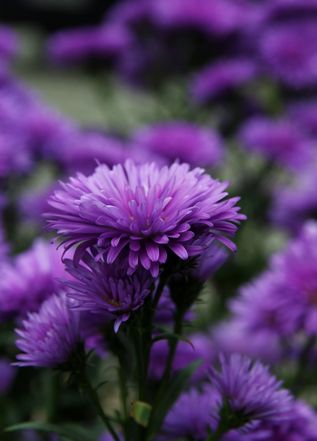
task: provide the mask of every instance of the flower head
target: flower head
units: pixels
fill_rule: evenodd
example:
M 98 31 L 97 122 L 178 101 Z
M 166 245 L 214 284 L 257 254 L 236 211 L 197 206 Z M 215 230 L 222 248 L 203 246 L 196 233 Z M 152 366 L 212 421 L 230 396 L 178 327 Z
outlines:
M 116 24 L 110 24 L 101 26 L 81 28 L 74 30 L 70 30 L 59 32 L 52 36 L 48 43 L 48 54 L 53 61 L 60 64 L 68 64 L 80 62 L 90 59 L 96 58 L 111 61 L 120 55 L 123 51 L 127 50 L 131 43 L 131 36 L 127 28 Z
M 127 276 L 121 268 L 114 268 L 114 265 L 110 265 L 101 260 L 96 261 L 93 257 L 86 253 L 83 258 L 84 264 L 76 264 L 71 260 L 65 261 L 67 271 L 72 275 L 74 279 L 66 282 L 68 296 L 75 301 L 74 306 L 87 311 L 98 314 L 104 312 L 108 317 L 111 316 L 116 319 L 114 327 L 116 332 L 121 323 L 127 321 L 131 313 L 143 305 L 144 301 L 151 291 L 152 280 L 144 270 L 136 271 L 132 276 Z
M 203 166 L 214 165 L 218 163 L 222 157 L 222 142 L 220 137 L 214 130 L 201 128 L 193 124 L 179 121 L 179 122 L 160 123 L 154 126 L 144 128 L 137 131 L 133 137 L 132 142 L 144 149 L 148 150 L 164 158 L 169 162 L 177 160 L 188 163 L 194 166 Z
M 191 87 L 193 98 L 198 102 L 205 103 L 233 91 L 238 88 L 252 81 L 256 76 L 257 72 L 255 63 L 249 59 L 243 58 L 238 58 L 234 59 L 226 59 L 218 61 L 209 65 L 196 74 L 193 79 Z
M 64 294 L 52 296 L 43 303 L 39 311 L 35 313 L 29 313 L 27 318 L 22 321 L 22 325 L 16 331 L 17 336 L 16 345 L 22 352 L 17 355 L 17 360 L 16 365 L 21 366 L 49 367 L 51 368 L 60 367 L 66 364 L 75 350 L 80 340 L 79 317 L 78 312 L 69 309 L 67 298 Z
M 313 162 L 311 167 L 307 167 L 298 173 L 292 183 L 288 185 L 284 185 L 276 188 L 273 194 L 273 202 L 271 210 L 271 218 L 275 224 L 288 230 L 294 234 L 298 233 L 306 221 L 316 217 L 317 209 L 317 195 L 315 190 L 317 182 L 315 163 Z
M 230 237 L 236 232 L 238 222 L 244 218 L 236 204 L 238 198 L 224 199 L 228 195 L 224 191 L 227 185 L 211 178 L 198 168 L 190 170 L 188 165 L 175 163 L 169 167 L 160 168 L 154 163 L 137 166 L 130 160 L 123 165 L 118 165 L 110 169 L 105 165 L 98 166 L 92 176 L 86 177 L 80 174 L 62 186 L 62 190 L 56 192 L 50 201 L 53 211 L 47 215 L 50 228 L 56 230 L 68 248 L 79 244 L 74 257 L 80 257 L 87 248 L 94 247 L 103 255 L 106 263 L 113 264 L 118 258 L 125 259 L 131 275 L 140 266 L 150 271 L 155 278 L 158 274 L 160 266 L 166 262 L 170 252 L 186 261 L 189 256 L 197 256 L 215 239 L 226 244 L 229 248 L 235 249 Z
M 291 121 L 282 119 L 277 121 L 264 118 L 265 117 L 254 117 L 247 121 L 240 131 L 240 139 L 243 146 L 252 151 L 258 152 L 266 158 L 275 161 L 283 166 L 298 170 L 299 167 L 307 166 L 313 157 L 313 143 Z
M 1 268 L 0 289 L 0 313 L 5 316 L 25 315 L 29 311 L 33 311 L 37 309 L 44 300 L 51 296 L 58 287 L 60 278 L 64 278 L 67 274 L 64 270 L 64 266 L 61 260 L 61 253 L 57 251 L 52 245 L 41 240 L 37 240 L 31 248 L 17 256 L 13 262 L 8 262 Z
M 317 49 L 317 38 L 316 21 L 305 20 L 304 22 L 295 22 L 273 25 L 266 30 L 261 37 L 259 48 L 261 56 L 271 76 L 276 77 L 285 84 L 291 87 L 296 88 L 312 87 L 316 85 L 317 81 L 316 53 Z
M 205 386 L 202 392 L 193 388 L 188 391 L 183 393 L 168 413 L 164 421 L 162 429 L 162 435 L 159 439 L 163 441 L 187 438 L 197 441 L 202 441 L 206 439 L 208 434 L 208 428 L 217 426 L 217 417 L 216 413 L 218 397 L 218 393 L 209 386 Z
M 263 421 L 270 422 L 279 422 L 290 419 L 293 403 L 292 397 L 287 390 L 281 388 L 281 382 L 271 375 L 266 367 L 259 362 L 253 362 L 249 359 L 238 354 L 234 354 L 229 357 L 220 356 L 220 370 L 213 368 L 211 372 L 211 382 L 218 392 L 223 406 L 228 406 L 230 412 L 240 420 L 232 429 L 241 427 L 247 423 Z

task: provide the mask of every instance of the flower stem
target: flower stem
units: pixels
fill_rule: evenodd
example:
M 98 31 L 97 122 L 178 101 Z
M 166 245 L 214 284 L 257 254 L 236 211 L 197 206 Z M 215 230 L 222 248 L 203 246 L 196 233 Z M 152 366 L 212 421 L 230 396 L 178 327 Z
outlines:
M 90 399 L 95 408 L 96 412 L 105 425 L 109 432 L 110 432 L 114 441 L 120 441 L 119 437 L 113 427 L 108 416 L 104 412 L 102 407 L 100 403 L 98 395 L 92 385 L 85 370 L 86 369 L 82 369 L 79 379 L 80 385 Z

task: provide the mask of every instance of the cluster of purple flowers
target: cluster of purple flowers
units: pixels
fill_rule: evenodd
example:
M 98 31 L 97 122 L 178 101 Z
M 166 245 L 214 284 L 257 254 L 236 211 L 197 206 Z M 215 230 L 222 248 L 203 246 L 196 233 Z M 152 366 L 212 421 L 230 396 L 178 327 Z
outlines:
M 10 63 L 18 53 L 17 38 L 7 27 L 0 28 L 0 321 L 4 328 L 15 329 L 17 352 L 15 366 L 9 364 L 13 349 L 0 350 L 0 399 L 10 391 L 19 367 L 32 366 L 64 370 L 87 390 L 86 367 L 91 352 L 99 363 L 118 358 L 120 387 L 127 387 L 121 405 L 127 415 L 115 419 L 116 440 L 127 440 L 130 428 L 134 435 L 141 431 L 133 406 L 151 406 L 149 421 L 141 422 L 144 437 L 155 425 L 157 397 L 168 402 L 156 432 L 147 438 L 168 441 L 177 439 L 235 441 L 315 441 L 317 437 L 317 415 L 311 406 L 297 397 L 307 396 L 305 381 L 313 383 L 317 330 L 317 228 L 316 169 L 317 100 L 317 4 L 316 0 L 132 0 L 111 5 L 100 25 L 61 31 L 50 37 L 46 48 L 49 60 L 64 67 L 93 61 L 94 68 L 105 66 L 133 84 L 156 86 L 167 78 L 185 78 L 186 107 L 168 119 L 163 117 L 123 134 L 81 125 L 50 108 L 11 73 Z M 243 195 L 243 212 L 251 213 L 250 228 L 235 245 L 237 229 L 246 216 L 240 212 L 239 197 L 228 197 L 226 177 L 239 168 L 239 177 L 232 176 L 234 192 Z M 228 273 L 217 272 L 235 249 L 242 249 L 237 261 L 228 263 Z M 275 226 L 294 236 L 281 247 Z M 174 393 L 191 367 L 197 365 L 181 391 Z M 44 174 L 46 183 L 32 186 L 32 176 Z M 56 236 L 52 241 L 36 237 L 41 229 Z M 249 161 L 256 168 L 255 177 L 249 177 Z M 249 258 L 248 250 L 267 246 L 268 252 L 256 250 Z M 250 235 L 259 228 L 259 245 Z M 130 398 L 134 399 L 131 414 L 125 407 Z M 99 439 L 113 439 L 111 429 Z M 271 253 L 270 240 L 279 242 Z M 292 393 L 276 377 L 284 378 Z M 203 311 L 197 300 L 204 299 Z M 267 219 L 269 228 L 261 230 Z M 276 371 L 272 374 L 264 362 Z M 303 385 L 303 395 L 296 394 Z

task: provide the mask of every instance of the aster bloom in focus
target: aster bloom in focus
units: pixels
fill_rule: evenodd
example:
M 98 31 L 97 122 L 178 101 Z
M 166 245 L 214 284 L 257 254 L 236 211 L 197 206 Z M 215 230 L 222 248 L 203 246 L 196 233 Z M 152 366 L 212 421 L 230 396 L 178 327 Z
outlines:
M 131 313 L 143 305 L 145 299 L 150 293 L 153 282 L 145 271 L 136 271 L 132 276 L 127 276 L 122 270 L 114 268 L 114 265 L 108 265 L 103 260 L 96 261 L 87 252 L 83 257 L 84 264 L 75 264 L 70 260 L 65 261 L 67 271 L 76 279 L 66 282 L 68 296 L 75 301 L 74 306 L 92 313 L 100 314 L 103 310 L 107 316 L 112 315 L 115 319 L 114 329 L 117 332 L 121 323 L 129 319 Z
M 247 424 L 257 422 L 263 422 L 278 423 L 292 418 L 293 399 L 287 390 L 281 388 L 281 382 L 271 375 L 266 367 L 259 362 L 253 362 L 246 357 L 236 354 L 234 354 L 227 358 L 223 356 L 220 357 L 220 366 L 219 370 L 213 368 L 211 372 L 211 383 L 219 393 L 220 399 L 220 416 L 225 407 L 232 417 L 232 425 L 229 429 L 239 428 Z
M 202 392 L 193 388 L 188 391 L 183 393 L 171 409 L 164 421 L 162 429 L 162 435 L 158 438 L 165 441 L 183 438 L 199 441 L 203 441 L 207 439 L 208 431 L 210 427 L 215 428 L 217 424 L 217 413 L 218 395 L 216 391 L 209 386 L 205 386 Z
M 16 330 L 17 337 L 16 344 L 21 353 L 17 355 L 17 361 L 15 364 L 22 367 L 27 366 L 44 367 L 55 368 L 64 366 L 70 361 L 71 357 L 80 341 L 79 316 L 78 312 L 69 309 L 67 298 L 64 294 L 52 296 L 43 303 L 39 311 L 35 313 L 29 313 L 27 318 L 22 321 L 22 325 Z
M 254 117 L 247 121 L 240 131 L 239 136 L 242 146 L 249 150 L 259 153 L 269 160 L 275 161 L 285 167 L 298 170 L 298 168 L 307 166 L 313 158 L 314 146 L 311 140 L 295 125 L 290 121 L 286 119 L 272 120 L 262 117 Z
M 196 74 L 192 81 L 191 90 L 193 98 L 200 103 L 206 103 L 211 100 L 218 98 L 239 88 L 256 78 L 257 72 L 256 65 L 252 60 L 244 58 L 237 58 L 235 59 L 223 59 L 209 65 Z
M 1 269 L 0 288 L 0 314 L 8 317 L 24 315 L 29 311 L 33 311 L 37 309 L 43 301 L 52 295 L 59 285 L 59 279 L 64 278 L 68 275 L 64 270 L 64 266 L 61 260 L 61 253 L 55 249 L 52 245 L 42 240 L 37 240 L 31 248 L 17 256 L 12 262 L 6 262 Z
M 244 219 L 236 205 L 239 198 L 225 199 L 227 194 L 224 190 L 228 185 L 213 179 L 198 168 L 191 170 L 188 165 L 175 163 L 169 167 L 160 168 L 154 163 L 137 166 L 131 161 L 126 161 L 124 165 L 118 165 L 110 169 L 105 165 L 100 165 L 90 177 L 79 174 L 67 183 L 62 184 L 62 189 L 56 192 L 49 202 L 53 209 L 47 216 L 50 229 L 55 229 L 67 248 L 78 245 L 75 254 L 76 261 L 82 256 L 84 251 L 90 247 L 95 247 L 104 257 L 106 263 L 111 264 L 123 258 L 128 266 L 128 271 L 130 275 L 140 266 L 149 271 L 155 278 L 159 273 L 160 265 L 166 264 L 169 252 L 184 260 L 202 253 L 213 240 L 223 243 L 231 249 L 236 249 L 231 238 L 236 232 L 239 221 Z
M 180 121 L 161 123 L 138 130 L 133 136 L 132 141 L 142 149 L 148 150 L 171 162 L 178 160 L 182 162 L 187 162 L 194 166 L 210 166 L 218 164 L 223 155 L 223 147 L 221 138 L 216 132 L 210 129 L 205 129 L 196 125 Z

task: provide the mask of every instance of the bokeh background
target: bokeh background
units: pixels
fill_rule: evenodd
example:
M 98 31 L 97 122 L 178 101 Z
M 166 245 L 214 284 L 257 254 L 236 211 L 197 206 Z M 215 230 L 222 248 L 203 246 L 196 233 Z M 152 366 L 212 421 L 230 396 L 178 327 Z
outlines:
M 230 313 L 228 306 L 241 287 L 265 270 L 271 257 L 297 235 L 306 221 L 317 216 L 316 170 L 317 96 L 317 0 L 108 0 L 11 0 L 0 4 L 0 197 L 5 247 L 12 259 L 29 249 L 36 238 L 47 236 L 42 215 L 47 209 L 47 198 L 56 186 L 57 180 L 78 172 L 90 173 L 98 161 L 113 165 L 130 157 L 137 161 L 155 160 L 162 164 L 178 160 L 206 168 L 213 177 L 230 181 L 229 193 L 241 196 L 241 211 L 248 216 L 237 236 L 237 251 L 207 284 L 196 312 L 196 328 L 216 336 L 208 350 L 217 353 L 215 340 L 221 341 L 221 326 Z M 51 410 L 44 406 L 57 388 L 55 377 L 43 370 L 36 376 L 32 370 L 17 371 L 9 366 L 15 355 L 13 327 L 20 314 L 15 313 L 8 320 L 6 316 L 0 324 L 0 427 L 28 420 L 43 420 Z M 69 387 L 59 400 L 58 418 L 90 425 L 92 417 L 86 403 Z M 1 440 L 38 440 L 49 436 L 26 432 L 22 435 L 1 434 Z M 102 360 L 96 368 L 111 374 L 114 361 Z M 116 400 L 116 391 L 106 386 L 104 393 L 110 403 Z M 287 377 L 292 370 L 288 361 L 287 368 L 281 364 L 275 368 Z M 257 348 L 247 347 L 240 350 L 258 357 Z M 274 339 L 265 341 L 269 352 L 277 345 Z M 310 383 L 309 398 L 314 403 L 313 387 Z M 101 429 L 96 425 L 93 429 L 98 437 Z

